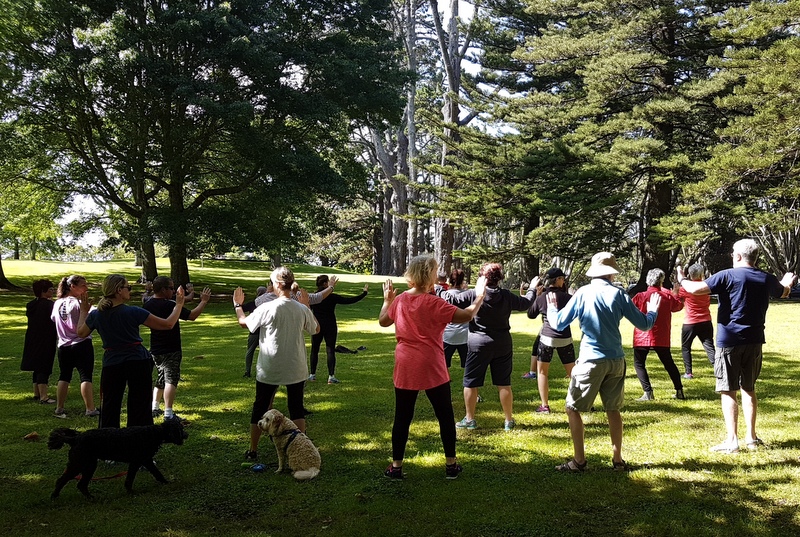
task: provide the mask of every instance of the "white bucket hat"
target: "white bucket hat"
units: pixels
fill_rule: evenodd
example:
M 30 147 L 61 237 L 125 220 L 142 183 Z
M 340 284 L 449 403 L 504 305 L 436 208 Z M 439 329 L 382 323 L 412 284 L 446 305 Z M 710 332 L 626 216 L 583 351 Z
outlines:
M 585 275 L 592 278 L 606 276 L 616 274 L 620 272 L 614 255 L 608 252 L 599 252 L 592 257 L 591 264 Z

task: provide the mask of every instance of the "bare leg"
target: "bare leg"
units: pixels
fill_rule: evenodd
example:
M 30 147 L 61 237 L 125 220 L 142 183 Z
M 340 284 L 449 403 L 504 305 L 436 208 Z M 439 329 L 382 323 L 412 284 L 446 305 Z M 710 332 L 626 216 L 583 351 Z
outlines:
M 623 460 L 621 455 L 623 432 L 623 423 L 620 411 L 607 411 L 610 435 L 612 443 L 612 462 L 617 463 L 621 463 Z
M 747 429 L 745 440 L 748 443 L 755 442 L 758 437 L 756 433 L 757 397 L 755 391 L 747 391 L 742 388 L 741 395 L 743 412 Z
M 581 465 L 586 462 L 584 442 L 584 424 L 580 413 L 567 407 L 566 412 L 568 416 L 570 431 L 573 443 L 574 457 L 575 462 Z
M 566 378 L 571 378 L 571 373 L 575 365 L 574 361 L 573 363 L 569 363 L 564 365 L 566 372 Z
M 463 389 L 465 406 L 466 411 L 465 412 L 467 420 L 473 420 L 475 415 L 475 410 L 477 402 L 478 392 L 478 388 L 470 388 L 466 387 Z
M 35 395 L 37 395 L 40 400 L 46 400 L 49 398 L 48 393 L 48 384 L 35 384 L 36 391 Z
M 723 391 L 721 394 L 721 405 L 727 433 L 726 439 L 726 443 L 732 446 L 738 444 L 738 405 L 736 391 Z
M 530 367 L 529 371 L 532 372 L 537 372 L 538 357 L 535 353 L 531 355 Z
M 305 418 L 301 418 L 303 419 L 298 419 L 292 420 L 301 432 L 305 433 L 306 431 L 306 422 Z
M 262 433 L 261 429 L 259 428 L 257 424 L 250 424 L 250 450 L 248 451 L 256 452 L 258 448 L 258 444 Z
M 80 386 L 81 395 L 85 404 L 86 410 L 91 411 L 95 410 L 94 398 L 93 389 L 93 382 L 82 382 Z
M 165 408 L 172 408 L 176 397 L 177 386 L 167 383 L 166 383 L 163 391 L 163 395 Z
M 511 421 L 513 418 L 513 395 L 512 390 L 510 385 L 508 386 L 498 386 L 499 397 L 500 401 L 505 417 L 505 421 Z
M 537 382 L 540 395 L 541 404 L 545 406 L 549 406 L 549 371 L 550 363 L 546 362 L 538 361 L 537 366 Z
M 152 406 L 153 410 L 159 409 L 161 401 L 163 397 L 163 389 L 154 386 L 153 391 L 153 397 Z
M 57 387 L 56 393 L 57 403 L 57 408 L 64 410 L 68 392 L 69 384 L 68 382 L 59 380 Z

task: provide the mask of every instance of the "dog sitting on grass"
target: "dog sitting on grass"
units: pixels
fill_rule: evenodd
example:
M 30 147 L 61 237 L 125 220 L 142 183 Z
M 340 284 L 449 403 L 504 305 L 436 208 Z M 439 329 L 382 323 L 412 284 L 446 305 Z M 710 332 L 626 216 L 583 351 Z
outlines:
M 165 420 L 163 424 L 148 426 L 138 426 L 123 428 L 108 428 L 92 429 L 81 433 L 73 429 L 59 428 L 52 431 L 47 445 L 51 450 L 59 449 L 65 444 L 69 444 L 71 448 L 68 455 L 68 463 L 63 475 L 57 479 L 55 489 L 51 495 L 52 500 L 57 498 L 62 488 L 79 474 L 82 476 L 77 487 L 88 499 L 92 497 L 88 490 L 88 486 L 97 467 L 98 460 L 106 460 L 129 463 L 125 484 L 127 491 L 132 493 L 133 482 L 140 467 L 145 467 L 160 483 L 168 483 L 166 479 L 154 464 L 153 457 L 163 443 L 181 445 L 188 436 L 179 420 Z
M 278 468 L 275 473 L 279 473 L 288 467 L 293 473 L 293 477 L 298 480 L 310 480 L 318 475 L 321 464 L 321 458 L 319 452 L 310 439 L 298 429 L 294 422 L 289 419 L 277 410 L 271 409 L 264 414 L 258 424 L 259 428 L 270 436 L 275 446 L 278 458 Z

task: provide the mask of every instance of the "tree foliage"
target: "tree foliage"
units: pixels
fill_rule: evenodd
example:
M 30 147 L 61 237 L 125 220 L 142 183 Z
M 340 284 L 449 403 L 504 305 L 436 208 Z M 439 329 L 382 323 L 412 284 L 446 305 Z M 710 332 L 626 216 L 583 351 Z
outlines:
M 188 280 L 186 257 L 204 214 L 201 209 L 214 198 L 257 191 L 283 209 L 269 214 L 281 218 L 290 207 L 310 201 L 304 192 L 346 193 L 342 176 L 354 168 L 332 153 L 346 141 L 348 122 L 367 123 L 397 116 L 400 108 L 399 87 L 405 77 L 398 67 L 396 46 L 383 24 L 389 15 L 387 2 L 379 0 L 264 2 L 254 0 L 214 1 L 182 0 L 152 3 L 139 0 L 91 1 L 44 0 L 36 3 L 8 5 L 15 26 L 4 27 L 0 55 L 8 68 L 2 70 L 4 117 L 25 135 L 30 151 L 48 157 L 51 187 L 94 196 L 110 203 L 131 217 L 139 231 L 133 243 L 151 242 L 157 232 L 169 246 L 173 277 L 178 283 Z M 206 214 L 224 215 L 224 211 L 210 208 Z

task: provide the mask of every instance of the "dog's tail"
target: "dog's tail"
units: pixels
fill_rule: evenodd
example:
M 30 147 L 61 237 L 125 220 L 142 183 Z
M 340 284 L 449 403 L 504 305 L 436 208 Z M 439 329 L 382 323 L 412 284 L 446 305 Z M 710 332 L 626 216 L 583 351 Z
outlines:
M 295 479 L 300 480 L 308 480 L 312 479 L 318 475 L 320 471 L 319 468 L 310 468 L 306 470 L 297 471 L 292 474 Z
M 80 434 L 78 431 L 67 428 L 57 428 L 50 433 L 48 444 L 48 448 L 52 450 L 60 449 L 65 443 L 71 445 L 76 437 Z

